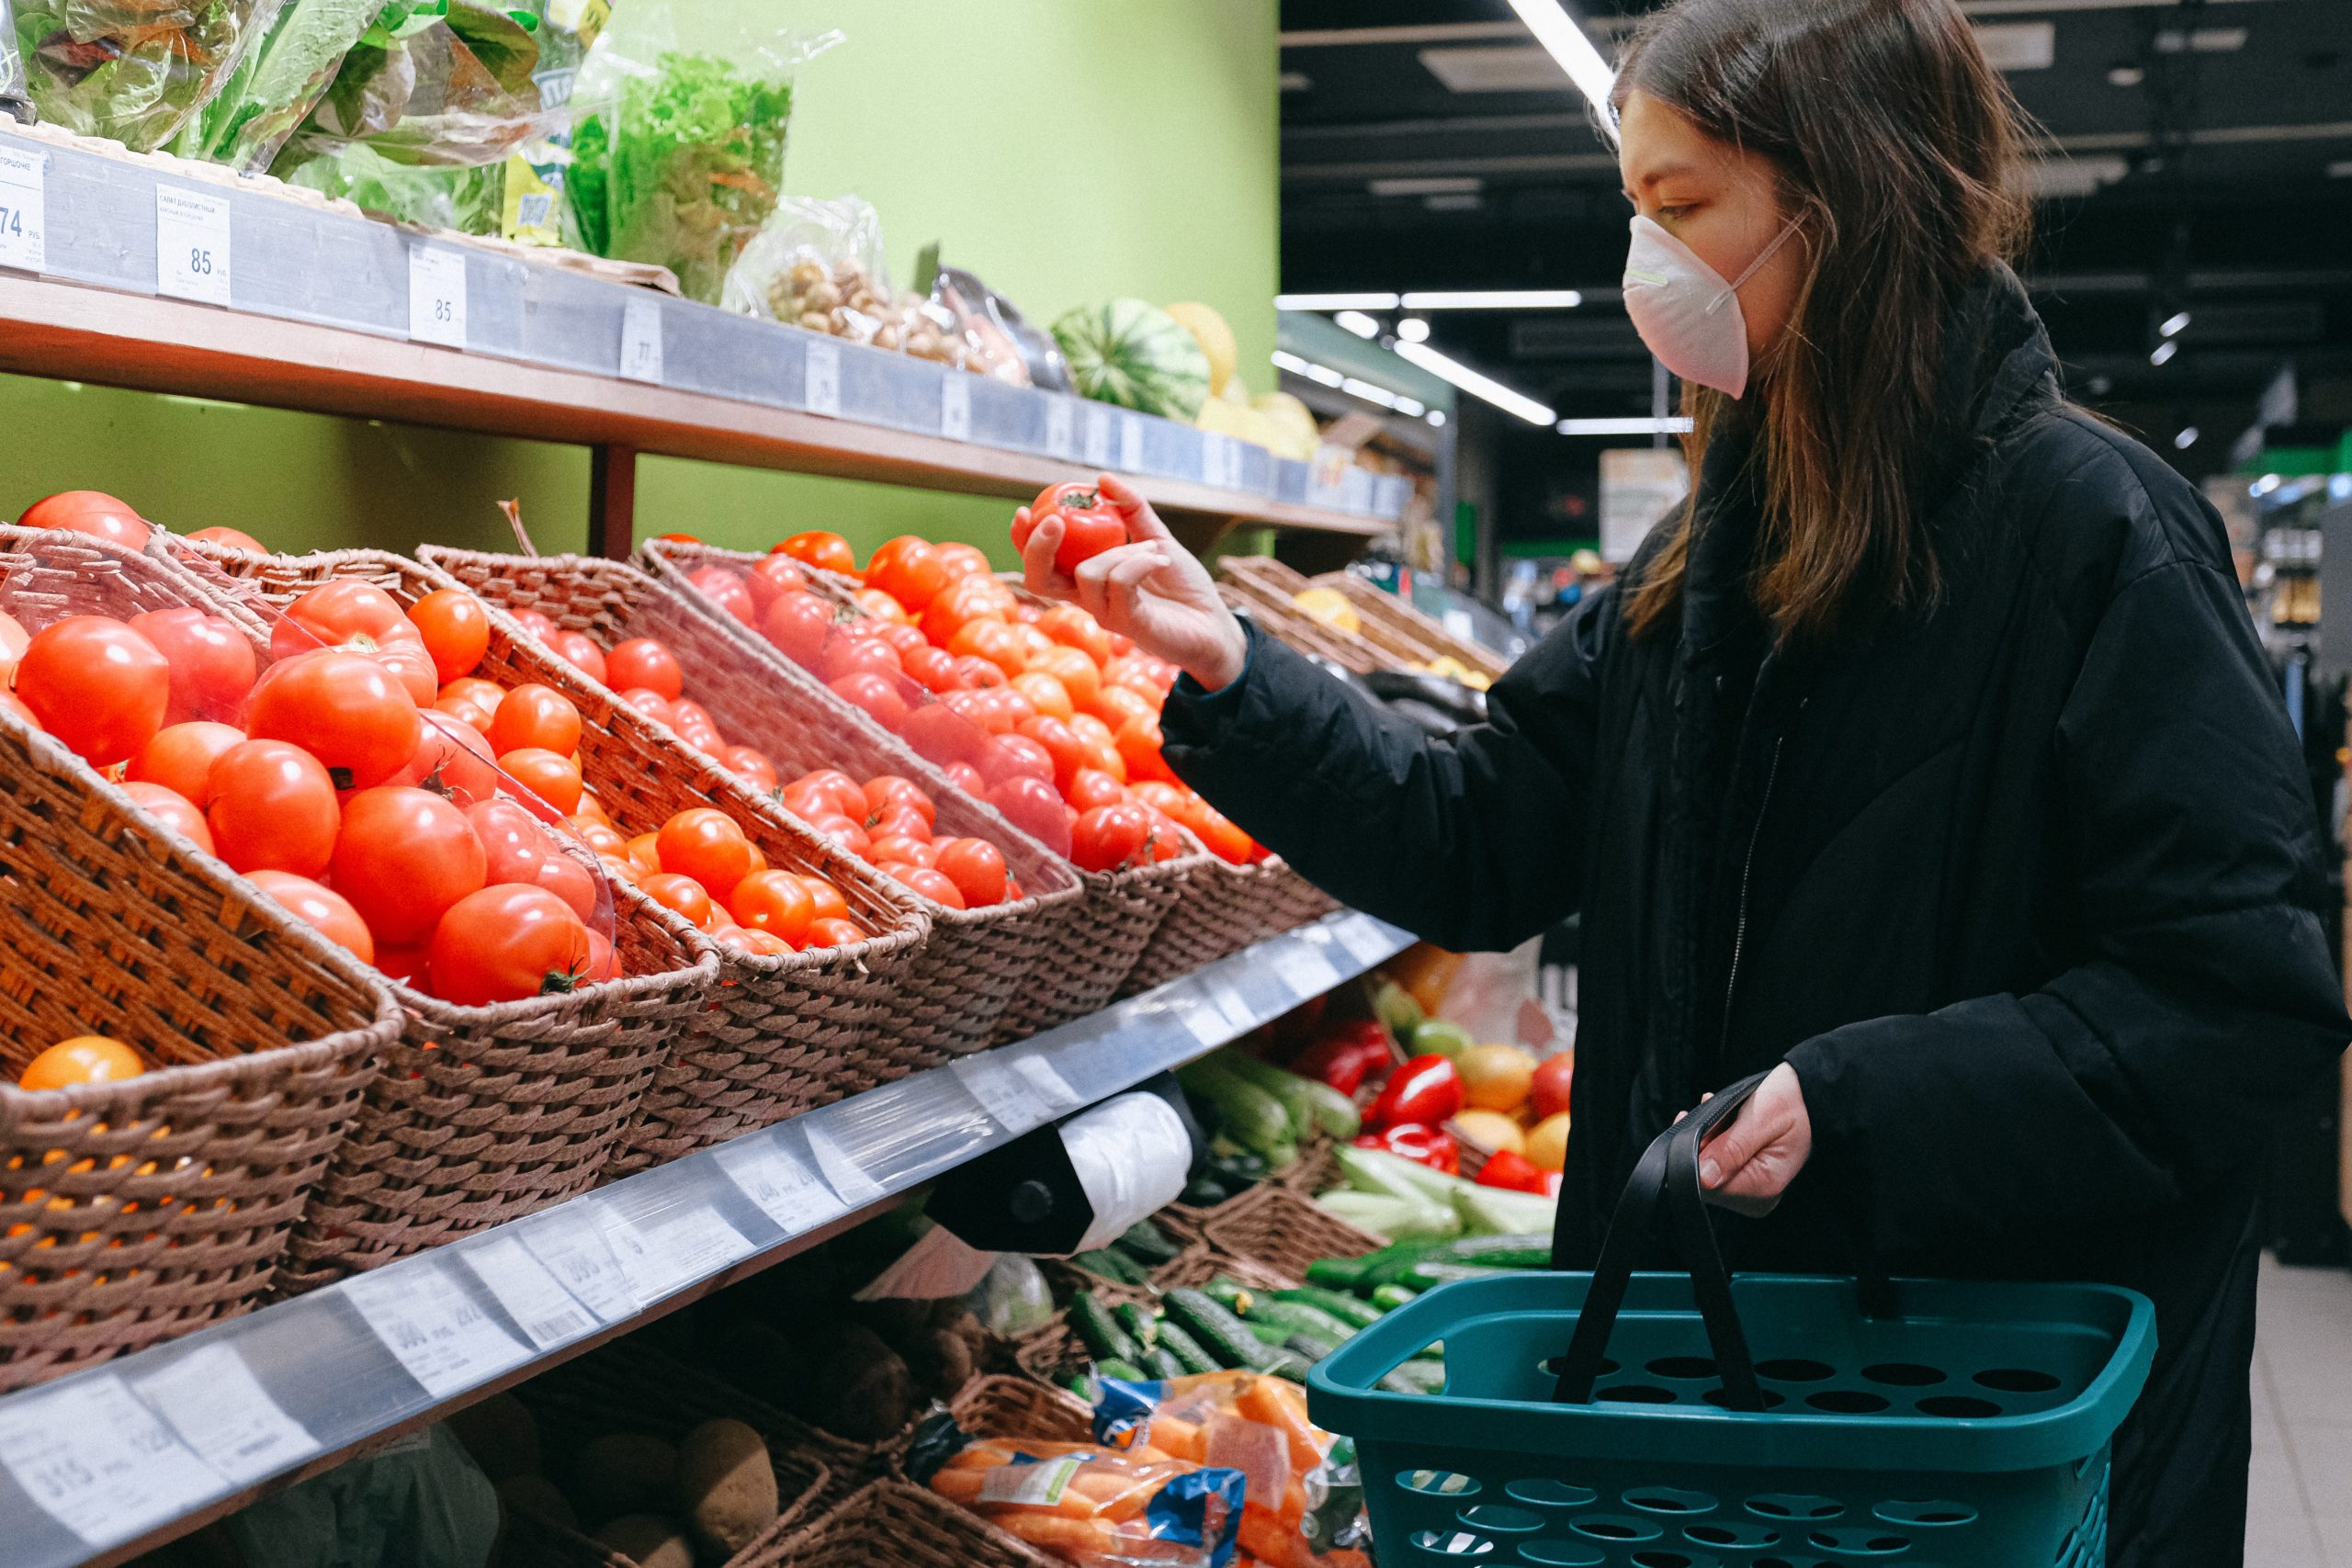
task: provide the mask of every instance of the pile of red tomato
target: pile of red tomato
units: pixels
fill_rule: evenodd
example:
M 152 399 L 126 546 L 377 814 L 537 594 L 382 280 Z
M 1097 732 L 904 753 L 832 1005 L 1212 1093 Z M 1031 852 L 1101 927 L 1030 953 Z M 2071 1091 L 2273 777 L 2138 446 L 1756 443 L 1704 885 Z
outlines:
M 820 770 L 798 778 L 780 793 L 786 807 L 901 885 L 951 909 L 977 909 L 1021 900 L 1025 895 L 997 844 L 977 837 L 935 838 L 936 807 L 932 798 L 914 782 L 897 775 L 881 775 L 860 784 L 838 770 Z
M 860 574 L 846 539 L 813 531 L 790 536 L 749 570 L 709 565 L 691 573 L 695 587 L 941 768 L 951 781 L 1090 872 L 1110 872 L 1187 853 L 1186 833 L 1229 863 L 1249 863 L 1264 854 L 1245 832 L 1174 779 L 1162 756 L 1159 715 L 1177 671 L 1110 633 L 1076 605 L 1039 606 L 994 576 L 978 547 L 900 536 L 877 547 Z M 801 566 L 860 581 L 854 616 L 811 587 Z

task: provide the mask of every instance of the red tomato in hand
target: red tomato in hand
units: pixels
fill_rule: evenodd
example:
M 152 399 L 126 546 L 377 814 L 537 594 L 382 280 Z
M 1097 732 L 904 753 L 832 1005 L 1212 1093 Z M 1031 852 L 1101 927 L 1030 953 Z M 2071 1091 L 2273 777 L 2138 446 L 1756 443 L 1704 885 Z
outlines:
M 552 651 L 597 682 L 607 683 L 609 674 L 605 653 L 594 638 L 582 632 L 557 629 L 547 641 Z
M 573 703 L 560 692 L 541 684 L 532 683 L 514 688 L 501 704 L 486 738 L 497 755 L 526 749 L 541 749 L 567 758 L 578 751 L 582 731 L 581 715 Z
M 1059 517 L 1065 535 L 1054 558 L 1057 571 L 1073 576 L 1080 563 L 1129 541 L 1125 519 L 1117 510 L 1102 501 L 1097 487 L 1080 483 L 1064 483 L 1048 487 L 1029 508 L 1028 528 L 1015 527 L 1014 547 L 1024 548 L 1030 533 L 1050 517 Z
M 228 720 L 236 716 L 257 678 L 257 662 L 253 644 L 240 629 L 224 618 L 190 606 L 176 606 L 134 615 L 128 624 L 145 637 L 170 663 L 171 674 L 166 722 L 173 725 L 198 719 Z
M 1151 837 L 1153 823 L 1149 811 L 1137 804 L 1100 807 L 1082 813 L 1074 827 L 1070 859 L 1086 871 L 1102 873 L 1122 868 L 1138 860 Z
M 74 491 L 52 495 L 35 502 L 21 516 L 18 525 L 29 528 L 51 528 L 81 533 L 136 550 L 143 549 L 154 529 L 126 503 L 108 494 L 93 491 Z
M 428 948 L 428 965 L 435 994 L 456 1006 L 475 1006 L 572 990 L 599 969 L 588 930 L 563 899 L 542 888 L 514 886 L 488 886 L 460 900 L 441 917 Z
M 44 728 L 96 768 L 107 768 L 140 752 L 163 727 L 168 708 L 172 667 L 165 656 L 142 634 L 118 619 L 91 615 L 61 619 L 31 638 L 17 666 L 15 693 Z
M 754 850 L 741 828 L 725 812 L 710 807 L 686 809 L 675 815 L 658 830 L 657 850 L 662 871 L 691 877 L 705 887 L 714 898 L 723 900 L 752 869 Z
M 794 535 L 772 547 L 771 553 L 781 553 L 806 565 L 847 576 L 856 576 L 854 555 L 847 540 L 837 534 L 823 531 L 810 530 Z
M 423 644 L 423 635 L 391 594 L 371 583 L 355 579 L 334 580 L 308 591 L 288 606 L 272 637 L 272 654 L 282 660 L 320 647 L 369 652 L 399 643 Z
M 254 691 L 245 728 L 254 738 L 288 739 L 311 752 L 333 773 L 340 788 L 368 788 L 390 777 L 414 756 L 422 737 L 422 720 L 415 703 L 396 675 L 374 660 L 358 653 L 327 650 L 299 655 L 271 667 Z
M 729 568 L 710 565 L 689 573 L 688 582 L 731 617 L 747 626 L 756 625 L 756 610 L 752 592 L 743 573 Z
M 173 725 L 160 730 L 130 761 L 127 776 L 130 781 L 160 785 L 201 807 L 209 805 L 210 769 L 219 757 L 248 738 L 233 725 L 200 721 Z
M 264 869 L 248 873 L 249 879 L 265 894 L 334 942 L 342 945 L 364 962 L 375 964 L 378 951 L 371 931 L 350 903 L 337 893 L 311 879 L 278 871 Z
M 394 786 L 364 790 L 348 802 L 331 863 L 334 887 L 349 900 L 379 940 L 396 945 L 413 945 L 428 938 L 446 909 L 485 886 L 487 857 L 465 814 L 444 797 L 421 788 Z
M 977 908 L 1001 903 L 1006 890 L 1007 872 L 1001 851 L 983 839 L 956 838 L 940 842 L 933 867 L 956 885 L 968 908 Z
M 810 922 L 815 917 L 815 903 L 798 877 L 787 872 L 770 870 L 753 873 L 742 878 L 727 898 L 727 907 L 736 922 L 746 930 L 768 932 L 797 948 L 805 942 Z
M 438 684 L 471 675 L 488 651 L 491 629 L 488 611 L 477 596 L 462 589 L 441 589 L 424 595 L 407 613 L 407 617 L 416 628 L 434 663 Z
M 322 763 L 302 748 L 286 740 L 256 739 L 241 742 L 217 758 L 207 784 L 209 824 L 220 856 L 240 873 L 269 868 L 315 879 L 330 865 L 341 820 L 334 785 Z
M 149 814 L 209 853 L 214 852 L 214 844 L 204 814 L 194 803 L 175 791 L 153 784 L 132 782 L 121 786 L 127 795 Z

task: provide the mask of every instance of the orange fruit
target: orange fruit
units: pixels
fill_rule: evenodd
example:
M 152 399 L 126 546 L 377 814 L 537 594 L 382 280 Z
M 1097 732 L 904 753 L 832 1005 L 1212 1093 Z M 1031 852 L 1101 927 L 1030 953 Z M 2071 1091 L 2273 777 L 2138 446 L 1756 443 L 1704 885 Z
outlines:
M 145 1062 L 133 1048 L 106 1036 L 79 1036 L 59 1043 L 37 1055 L 19 1077 L 19 1088 L 38 1091 L 85 1084 L 118 1081 L 141 1075 L 147 1070 Z

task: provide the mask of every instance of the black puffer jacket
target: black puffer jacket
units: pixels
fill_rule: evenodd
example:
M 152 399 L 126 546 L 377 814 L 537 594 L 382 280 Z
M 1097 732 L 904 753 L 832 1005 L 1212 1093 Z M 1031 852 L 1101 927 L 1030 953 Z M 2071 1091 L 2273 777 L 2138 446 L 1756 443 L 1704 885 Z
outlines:
M 1708 461 L 1679 635 L 1629 636 L 1615 592 L 1589 599 L 1494 689 L 1491 725 L 1442 742 L 1356 698 L 1300 657 L 1254 632 L 1246 676 L 1214 697 L 1181 690 L 1164 721 L 1176 772 L 1336 897 L 1455 949 L 1508 948 L 1578 909 L 1584 927 L 1575 1122 L 1555 1250 L 1562 1267 L 1589 1267 L 1612 1200 L 1644 1145 L 1700 1094 L 1785 1058 L 1798 1071 L 1815 1134 L 1815 1156 L 1770 1220 L 1724 1224 L 1738 1267 L 1851 1270 L 1862 1251 L 1892 1273 L 2101 1280 L 2139 1288 L 2158 1304 L 2156 1371 L 2117 1449 L 2112 1562 L 2201 1568 L 2240 1561 L 2249 1438 L 2256 1167 L 2274 1113 L 2331 1065 L 2352 1036 L 2320 920 L 2322 847 L 2297 745 L 2256 643 L 2217 518 L 2194 490 L 2143 447 L 2062 401 L 2048 339 L 2013 276 L 1998 268 L 1959 302 L 1948 335 L 1943 461 L 1928 496 L 1943 581 L 1932 608 L 1812 655 L 1771 652 L 1745 588 L 1756 524 L 1740 444 L 1720 440 Z

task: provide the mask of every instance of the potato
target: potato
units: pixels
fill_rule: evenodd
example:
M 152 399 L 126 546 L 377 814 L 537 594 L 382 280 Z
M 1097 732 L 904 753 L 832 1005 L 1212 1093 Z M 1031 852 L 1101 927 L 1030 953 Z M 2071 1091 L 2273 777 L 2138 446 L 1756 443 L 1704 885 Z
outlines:
M 807 1351 L 809 1374 L 789 1408 L 825 1429 L 857 1441 L 877 1441 L 895 1436 L 913 1416 L 916 1398 L 907 1364 L 871 1330 L 860 1325 L 840 1323 L 809 1335 Z
M 694 1550 L 685 1533 L 672 1520 L 650 1514 L 638 1513 L 617 1517 L 594 1533 L 597 1540 L 645 1568 L 695 1568 Z
M 500 1393 L 449 1416 L 447 1426 L 493 1484 L 514 1476 L 535 1472 L 542 1467 L 538 1432 L 530 1412 L 510 1393 Z
M 569 1494 L 582 1521 L 605 1521 L 665 1506 L 673 1492 L 677 1465 L 676 1450 L 667 1442 L 643 1434 L 614 1433 L 594 1438 L 582 1450 L 573 1469 Z
M 741 1551 L 777 1519 L 779 1508 L 778 1486 L 770 1454 L 759 1433 L 742 1421 L 721 1418 L 695 1427 L 683 1438 L 678 1446 L 677 1500 L 697 1545 L 709 1557 L 724 1561 Z
M 577 1514 L 560 1488 L 551 1481 L 539 1474 L 522 1474 L 509 1477 L 495 1485 L 503 1513 L 527 1512 L 575 1530 L 579 1523 Z

